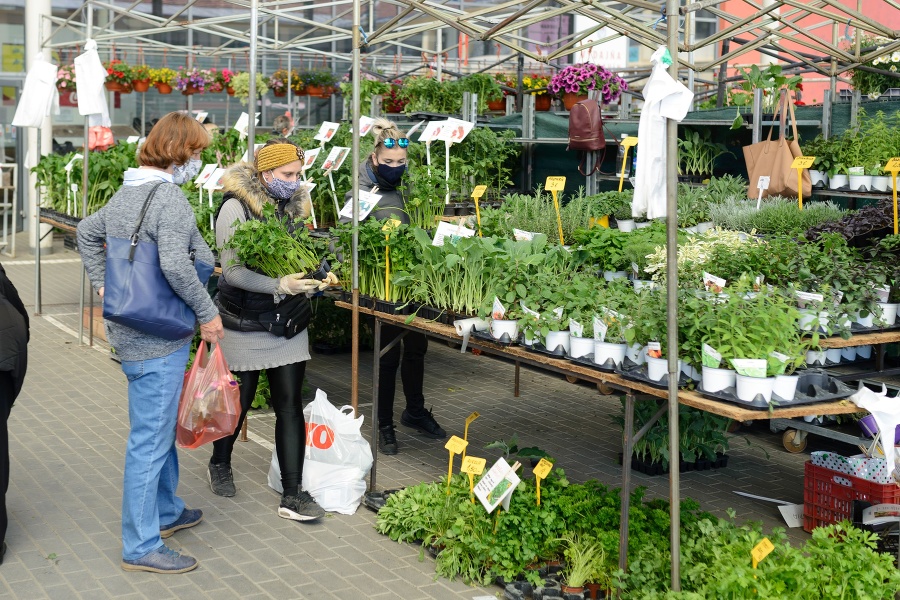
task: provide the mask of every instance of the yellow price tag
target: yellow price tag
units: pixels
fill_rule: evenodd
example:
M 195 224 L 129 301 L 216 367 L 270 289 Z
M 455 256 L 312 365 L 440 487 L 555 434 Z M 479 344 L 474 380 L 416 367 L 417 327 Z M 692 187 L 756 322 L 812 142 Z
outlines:
M 815 161 L 816 157 L 812 156 L 801 156 L 795 158 L 792 163 L 791 168 L 794 169 L 808 169 L 812 167 Z
M 884 171 L 893 172 L 900 172 L 900 157 L 895 157 L 888 160 L 883 169 Z
M 393 219 L 386 220 L 388 221 L 383 225 L 382 230 L 384 232 L 389 232 L 395 229 L 403 223 L 400 220 L 391 218 Z
M 445 449 L 449 451 L 454 454 L 461 454 L 465 449 L 468 444 L 466 440 L 454 435 L 448 441 L 445 445 Z
M 482 474 L 486 465 L 486 459 L 472 456 L 467 456 L 462 462 L 460 472 L 469 474 L 474 476 L 478 476 Z
M 473 411 L 466 419 L 465 423 L 464 434 L 464 440 L 468 441 L 467 440 L 468 432 L 469 425 L 481 415 L 477 411 Z M 464 460 L 466 456 L 465 450 L 461 454 Z
M 621 141 L 620 145 L 627 148 L 633 147 L 638 144 L 638 137 L 632 136 L 627 136 Z
M 486 465 L 486 459 L 476 457 L 468 456 L 463 458 L 459 472 L 467 474 L 470 486 L 470 500 L 473 504 L 475 502 L 474 491 L 474 477 L 482 474 Z
M 753 562 L 754 569 L 759 562 L 760 562 L 769 554 L 774 550 L 774 546 L 768 538 L 763 538 L 751 551 Z
M 543 457 L 533 469 L 533 474 L 537 477 L 541 479 L 545 479 L 552 469 L 553 465 L 550 461 Z
M 565 187 L 566 177 L 562 176 L 550 176 L 546 178 L 545 189 L 547 191 L 563 191 Z
M 472 198 L 478 199 L 483 196 L 483 195 L 487 189 L 487 185 L 477 185 L 473 190 L 471 194 Z

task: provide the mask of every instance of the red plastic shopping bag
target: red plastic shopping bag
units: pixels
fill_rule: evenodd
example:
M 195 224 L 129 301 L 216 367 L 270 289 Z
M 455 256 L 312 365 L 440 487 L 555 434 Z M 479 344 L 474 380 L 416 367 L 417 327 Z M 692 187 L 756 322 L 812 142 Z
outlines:
M 186 374 L 179 406 L 176 430 L 176 442 L 179 447 L 192 449 L 232 434 L 236 428 L 241 410 L 238 384 L 230 372 L 219 345 L 215 344 L 212 352 L 208 354 L 206 342 L 202 342 L 199 347 L 192 367 Z

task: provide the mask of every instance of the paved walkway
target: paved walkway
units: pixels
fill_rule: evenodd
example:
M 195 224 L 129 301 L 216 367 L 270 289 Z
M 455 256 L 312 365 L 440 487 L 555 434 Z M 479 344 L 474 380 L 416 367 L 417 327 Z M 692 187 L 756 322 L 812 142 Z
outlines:
M 435 580 L 432 559 L 419 560 L 419 547 L 397 544 L 373 530 L 374 514 L 362 507 L 354 516 L 330 515 L 319 524 L 301 524 L 276 517 L 278 495 L 265 485 L 274 432 L 272 414 L 255 410 L 249 422 L 251 441 L 237 444 L 233 461 L 238 495 L 230 500 L 213 495 L 205 482 L 209 449 L 181 452 L 181 494 L 189 505 L 204 509 L 204 523 L 176 534 L 169 543 L 200 559 L 200 568 L 188 574 L 170 577 L 121 571 L 120 513 L 123 458 L 128 428 L 125 379 L 105 348 L 80 346 L 76 338 L 79 267 L 76 255 L 57 246 L 43 267 L 43 317 L 33 318 L 28 377 L 10 418 L 11 485 L 7 497 L 10 519 L 7 556 L 0 570 L 0 598 L 215 598 L 470 599 L 495 595 L 500 588 L 475 589 L 457 581 Z M 600 396 L 592 386 L 571 384 L 557 376 L 523 370 L 521 397 L 512 397 L 513 365 L 483 356 L 463 355 L 443 344 L 432 343 L 427 359 L 426 398 L 439 422 L 451 433 L 461 433 L 465 417 L 475 409 L 482 415 L 470 428 L 471 449 L 517 434 L 522 443 L 547 449 L 575 482 L 592 477 L 616 486 L 621 476 L 616 460 L 622 434 L 611 418 L 621 410 L 618 398 Z M 802 503 L 802 467 L 806 454 L 792 455 L 782 450 L 780 437 L 757 425 L 732 438 L 731 461 L 725 470 L 682 474 L 683 495 L 699 499 L 703 507 L 722 515 L 728 506 L 737 510 L 739 520 L 763 520 L 767 527 L 784 525 L 774 505 L 733 495 L 734 489 Z M 437 479 L 447 468 L 443 443 L 427 440 L 402 427 L 398 427 L 399 455 L 379 458 L 378 489 Z M 350 355 L 314 356 L 308 371 L 308 386 L 325 390 L 336 405 L 349 403 Z M 28 245 L 23 239 L 17 259 L 0 258 L 27 305 L 33 306 L 34 262 L 20 251 Z M 368 416 L 363 430 L 368 434 L 370 353 L 363 353 L 361 369 L 361 407 Z M 635 474 L 636 484 L 647 486 L 650 497 L 667 495 L 668 479 Z M 828 446 L 821 439 L 811 438 L 809 450 Z M 802 542 L 807 536 L 801 530 L 791 530 L 792 538 Z

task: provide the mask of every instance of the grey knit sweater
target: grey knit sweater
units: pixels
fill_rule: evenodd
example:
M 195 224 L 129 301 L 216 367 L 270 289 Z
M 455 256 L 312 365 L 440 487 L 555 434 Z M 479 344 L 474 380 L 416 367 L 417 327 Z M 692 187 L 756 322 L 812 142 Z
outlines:
M 200 323 L 206 323 L 219 314 L 204 284 L 199 281 L 189 253 L 193 250 L 197 261 L 214 264 L 213 254 L 198 231 L 193 211 L 181 190 L 171 182 L 171 177 L 163 172 L 146 169 L 134 169 L 126 173 L 125 185 L 119 189 L 106 206 L 80 222 L 77 231 L 79 252 L 94 290 L 104 287 L 105 267 L 105 255 L 104 244 L 107 237 L 129 238 L 132 233 L 142 206 L 152 188 L 153 180 L 168 180 L 157 191 L 149 207 L 140 231 L 140 240 L 155 242 L 158 246 L 161 269 L 173 289 L 195 313 Z M 192 335 L 179 340 L 168 340 L 138 331 L 129 327 L 106 321 L 106 328 L 108 339 L 122 360 L 131 361 L 158 358 L 172 353 L 191 341 Z

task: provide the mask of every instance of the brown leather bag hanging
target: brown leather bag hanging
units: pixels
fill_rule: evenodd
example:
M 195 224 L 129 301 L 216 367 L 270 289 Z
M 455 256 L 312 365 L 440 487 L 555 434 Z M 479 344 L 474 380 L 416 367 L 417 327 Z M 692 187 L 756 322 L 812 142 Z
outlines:
M 791 168 L 794 158 L 803 155 L 800 148 L 793 102 L 789 91 L 783 89 L 778 109 L 780 125 L 780 136 L 776 141 L 772 141 L 772 125 L 766 140 L 743 148 L 747 168 L 749 184 L 748 189 L 748 198 L 756 199 L 760 196 L 757 183 L 760 176 L 770 176 L 769 187 L 761 193 L 763 197 L 781 195 L 790 197 L 798 195 L 798 181 L 796 171 Z M 808 170 L 803 170 L 802 180 L 803 196 L 808 198 L 812 189 L 810 176 Z M 786 112 L 790 112 L 793 139 L 789 141 L 784 137 Z
M 601 110 L 598 101 L 593 99 L 588 99 L 576 103 L 570 111 L 569 120 L 568 143 L 567 150 L 579 151 L 579 172 L 583 175 L 587 176 L 600 170 L 600 166 L 605 156 L 606 144 Z M 595 162 L 593 166 L 585 164 L 589 152 L 601 152 L 595 156 Z

